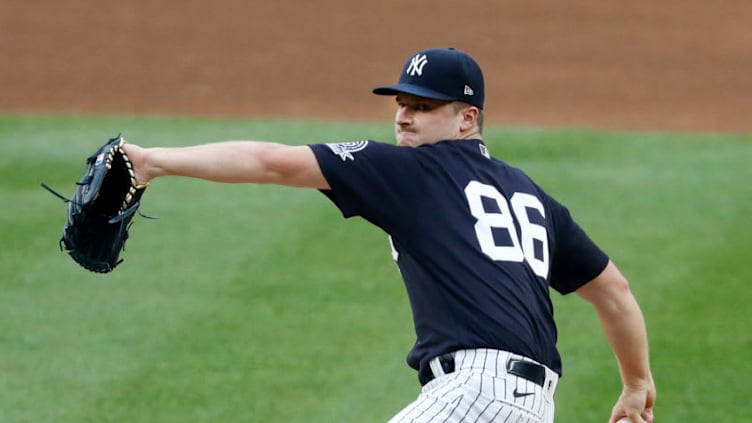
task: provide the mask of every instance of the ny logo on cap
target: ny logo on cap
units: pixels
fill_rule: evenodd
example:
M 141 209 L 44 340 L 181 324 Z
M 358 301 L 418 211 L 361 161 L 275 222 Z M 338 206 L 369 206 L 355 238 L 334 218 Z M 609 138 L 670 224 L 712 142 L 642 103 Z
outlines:
M 411 60 L 406 72 L 408 74 L 411 76 L 416 76 L 414 75 L 422 76 L 423 67 L 425 66 L 428 61 L 426 55 L 416 54 Z

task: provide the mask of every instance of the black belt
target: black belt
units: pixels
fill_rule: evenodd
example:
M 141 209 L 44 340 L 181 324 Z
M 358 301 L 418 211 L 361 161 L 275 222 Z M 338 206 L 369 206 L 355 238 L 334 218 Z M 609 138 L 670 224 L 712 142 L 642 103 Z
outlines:
M 545 383 L 546 371 L 544 366 L 531 362 L 510 358 L 507 362 L 506 369 L 508 373 L 527 380 L 543 387 Z M 445 374 L 453 373 L 455 369 L 455 363 L 453 353 L 448 353 L 439 356 L 439 362 Z M 419 372 L 419 379 L 421 386 L 436 378 L 428 364 L 423 370 Z

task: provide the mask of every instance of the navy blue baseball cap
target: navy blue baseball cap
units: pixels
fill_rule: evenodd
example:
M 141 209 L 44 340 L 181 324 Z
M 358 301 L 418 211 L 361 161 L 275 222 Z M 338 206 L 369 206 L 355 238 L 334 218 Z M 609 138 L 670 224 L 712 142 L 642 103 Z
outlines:
M 451 48 L 424 49 L 408 59 L 405 64 L 397 84 L 374 88 L 373 93 L 379 95 L 395 95 L 399 93 L 405 93 L 432 99 L 450 101 L 461 101 L 483 109 L 484 99 L 484 80 L 480 66 L 467 53 Z

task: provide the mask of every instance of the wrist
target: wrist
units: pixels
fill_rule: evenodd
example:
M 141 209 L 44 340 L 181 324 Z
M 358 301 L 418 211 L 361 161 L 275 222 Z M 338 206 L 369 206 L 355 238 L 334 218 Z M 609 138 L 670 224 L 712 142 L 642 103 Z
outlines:
M 654 383 L 652 375 L 648 374 L 647 376 L 639 377 L 634 377 L 624 378 L 623 383 L 623 390 L 627 392 L 641 392 L 653 389 Z

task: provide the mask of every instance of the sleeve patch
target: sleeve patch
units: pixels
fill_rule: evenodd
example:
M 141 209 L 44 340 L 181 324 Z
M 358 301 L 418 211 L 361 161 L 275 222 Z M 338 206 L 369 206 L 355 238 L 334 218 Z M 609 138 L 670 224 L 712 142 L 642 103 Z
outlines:
M 355 161 L 353 154 L 366 148 L 368 144 L 368 140 L 363 140 L 359 141 L 339 143 L 329 143 L 325 145 L 335 154 L 339 156 L 344 162 L 348 159 Z

